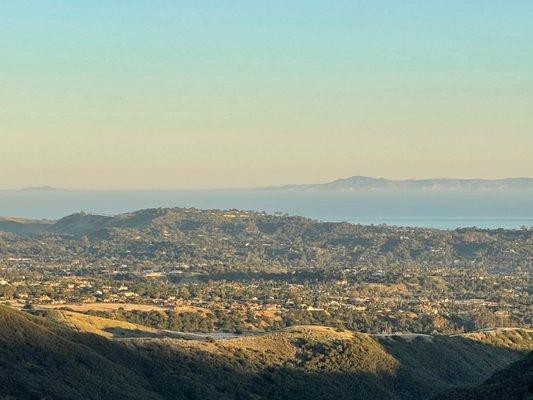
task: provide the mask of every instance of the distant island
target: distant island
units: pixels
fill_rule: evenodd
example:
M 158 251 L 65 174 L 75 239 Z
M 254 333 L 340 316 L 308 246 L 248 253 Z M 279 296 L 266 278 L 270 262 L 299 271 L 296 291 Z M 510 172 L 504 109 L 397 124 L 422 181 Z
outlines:
M 275 186 L 259 186 L 255 188 L 251 188 L 205 189 L 185 189 L 181 188 L 169 189 L 129 189 L 115 190 L 64 188 L 59 188 L 47 185 L 17 189 L 0 189 L 0 192 L 65 192 L 69 191 L 86 192 L 113 192 L 134 191 L 157 192 L 194 191 L 224 191 L 287 190 L 372 190 L 381 189 L 404 190 L 466 190 L 489 189 L 493 190 L 504 189 L 533 189 L 533 178 L 527 177 L 522 177 L 495 179 L 484 179 L 478 178 L 466 179 L 444 178 L 412 179 L 405 179 L 397 180 L 364 176 L 353 176 L 346 178 L 340 178 L 329 182 L 309 184 L 294 184 Z
M 451 229 L 469 226 L 516 229 L 525 226 L 533 226 L 533 182 L 533 178 L 479 179 L 421 179 L 395 180 L 358 176 L 324 183 L 233 189 L 145 189 L 133 189 L 127 190 L 58 188 L 46 186 L 14 190 L 0 190 L 0 209 L 2 215 L 25 217 L 33 219 L 55 219 L 84 210 L 99 214 L 114 215 L 141 209 L 160 207 L 194 207 L 202 209 L 233 209 L 288 213 L 325 221 L 344 221 L 368 224 L 382 224 Z M 23 231 L 29 229 L 28 225 L 23 225 Z
M 288 185 L 276 187 L 270 187 L 265 189 L 288 190 L 371 190 L 380 189 L 409 190 L 415 189 L 420 190 L 467 190 L 480 189 L 529 189 L 533 188 L 533 178 L 523 177 L 515 178 L 493 179 L 451 179 L 447 178 L 429 179 L 416 179 L 394 180 L 362 176 L 351 176 L 353 177 L 339 179 L 325 183 L 297 185 Z

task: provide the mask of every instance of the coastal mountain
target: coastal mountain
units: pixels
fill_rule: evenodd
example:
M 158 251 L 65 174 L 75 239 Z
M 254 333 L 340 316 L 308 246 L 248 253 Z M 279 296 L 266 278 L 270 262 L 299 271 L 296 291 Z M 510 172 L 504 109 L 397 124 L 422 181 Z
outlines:
M 21 189 L 21 191 L 26 192 L 56 192 L 65 191 L 65 189 L 53 187 L 51 186 L 35 186 L 31 187 L 26 187 Z
M 375 190 L 379 189 L 400 190 L 468 190 L 491 189 L 533 189 L 533 178 L 514 178 L 496 179 L 492 180 L 488 179 L 418 179 L 394 180 L 361 176 L 351 176 L 353 177 L 339 179 L 325 183 L 302 185 L 288 185 L 268 189 L 287 190 Z
M 278 186 L 258 187 L 254 189 L 246 189 L 240 188 L 224 190 L 227 191 L 268 190 L 298 190 L 302 189 L 329 190 L 367 190 L 378 189 L 411 190 L 415 189 L 424 190 L 467 190 L 490 189 L 533 189 L 533 177 L 519 177 L 495 179 L 488 179 L 474 178 L 466 179 L 444 178 L 410 179 L 395 180 L 378 177 L 372 177 L 355 175 L 350 177 L 337 179 L 329 182 L 308 184 L 293 184 Z M 76 192 L 89 193 L 118 193 L 123 191 L 88 190 L 66 189 L 47 186 L 28 187 L 17 190 L 0 190 L 0 193 L 10 194 L 23 193 L 34 193 L 38 194 L 49 193 L 64 194 Z M 142 192 L 154 193 L 177 192 L 181 189 L 168 189 L 166 190 L 146 190 Z M 210 191 L 207 189 L 198 191 Z
M 47 257 L 63 255 L 69 257 L 73 243 L 69 238 L 77 239 L 79 247 L 74 252 L 92 259 L 94 250 L 92 246 L 97 245 L 101 256 L 133 258 L 166 265 L 183 262 L 210 265 L 245 266 L 251 263 L 267 268 L 282 265 L 289 270 L 295 270 L 305 266 L 320 269 L 331 269 L 332 264 L 347 268 L 371 262 L 383 263 L 384 258 L 393 263 L 470 268 L 482 266 L 490 272 L 528 271 L 533 250 L 531 229 L 509 230 L 489 230 L 470 228 L 447 231 L 434 229 L 360 225 L 347 223 L 328 223 L 297 216 L 275 215 L 251 211 L 229 210 L 203 210 L 192 208 L 158 208 L 141 210 L 112 216 L 78 213 L 65 217 L 54 223 L 49 222 L 5 220 L 0 225 L 0 231 L 18 234 L 21 240 L 31 242 L 29 235 L 43 235 L 58 246 L 51 254 L 46 254 L 46 248 L 35 247 L 33 256 Z
M 301 215 L 326 221 L 348 221 L 379 224 L 384 223 L 395 225 L 452 228 L 471 226 L 480 226 L 494 228 L 517 228 L 531 225 L 533 213 L 533 204 L 530 200 L 533 189 L 533 178 L 514 178 L 495 180 L 472 179 L 468 180 L 445 179 L 409 180 L 394 180 L 356 176 L 331 182 L 306 185 L 297 185 L 219 190 L 71 190 L 49 188 L 18 190 L 0 190 L 0 215 L 55 219 L 83 210 L 99 214 L 115 215 L 146 208 L 183 206 L 204 209 L 231 209 L 265 211 L 269 213 L 284 212 L 294 215 Z
M 0 399 L 114 399 L 118 398 L 141 399 L 261 399 L 266 400 L 291 399 L 412 400 L 429 398 L 453 387 L 478 384 L 497 370 L 508 366 L 533 348 L 533 334 L 530 330 L 516 329 L 455 336 L 403 335 L 371 335 L 317 326 L 299 326 L 263 334 L 223 340 L 189 340 L 148 336 L 142 338 L 143 331 L 136 328 L 136 336 L 111 340 L 95 328 L 96 323 L 101 329 L 117 325 L 100 320 L 92 324 L 69 320 L 76 313 L 69 313 L 65 318 L 51 319 L 0 306 Z

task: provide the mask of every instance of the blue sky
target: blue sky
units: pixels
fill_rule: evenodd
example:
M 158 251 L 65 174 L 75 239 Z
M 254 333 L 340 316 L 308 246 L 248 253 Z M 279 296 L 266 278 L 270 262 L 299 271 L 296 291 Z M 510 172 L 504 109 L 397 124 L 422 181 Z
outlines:
M 0 137 L 5 144 L 0 148 L 1 188 L 44 184 L 68 187 L 169 187 L 233 187 L 322 181 L 348 175 L 369 175 L 395 178 L 426 177 L 492 177 L 533 175 L 533 116 L 533 1 L 264 1 L 0 1 Z

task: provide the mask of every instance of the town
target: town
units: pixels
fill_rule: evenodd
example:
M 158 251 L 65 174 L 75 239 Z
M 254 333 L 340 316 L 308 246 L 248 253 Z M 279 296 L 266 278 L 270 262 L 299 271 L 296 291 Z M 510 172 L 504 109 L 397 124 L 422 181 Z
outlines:
M 364 268 L 341 271 L 342 277 L 289 277 L 274 279 L 226 279 L 214 280 L 190 271 L 196 270 L 187 265 L 178 266 L 169 274 L 150 271 L 138 272 L 126 265 L 100 270 L 96 273 L 79 275 L 68 266 L 35 264 L 29 259 L 4 259 L 0 265 L 0 294 L 2 301 L 20 308 L 61 308 L 140 323 L 150 326 L 187 332 L 208 332 L 212 331 L 235 332 L 270 330 L 293 325 L 306 324 L 324 325 L 372 333 L 411 332 L 438 333 L 454 333 L 488 328 L 512 326 L 532 327 L 531 296 L 527 274 L 514 274 L 495 277 L 481 270 L 465 271 L 447 268 L 431 269 L 412 266 L 392 271 Z

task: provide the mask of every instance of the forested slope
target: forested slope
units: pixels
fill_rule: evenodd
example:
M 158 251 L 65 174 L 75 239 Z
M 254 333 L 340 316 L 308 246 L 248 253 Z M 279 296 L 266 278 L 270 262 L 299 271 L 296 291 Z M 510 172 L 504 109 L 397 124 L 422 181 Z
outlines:
M 467 388 L 457 389 L 452 389 L 436 397 L 435 400 L 445 400 L 449 399 L 464 400 L 529 400 L 533 399 L 533 352 L 531 352 L 522 359 L 514 363 L 507 368 L 498 371 L 491 377 L 480 385 Z
M 347 223 L 325 223 L 298 216 L 271 215 L 249 211 L 227 210 L 205 210 L 178 208 L 161 209 L 150 209 L 114 216 L 105 216 L 80 213 L 63 218 L 52 225 L 46 225 L 46 233 L 36 236 L 20 236 L 0 235 L 0 255 L 39 258 L 71 259 L 73 254 L 87 262 L 104 258 L 120 260 L 125 263 L 190 263 L 214 268 L 222 265 L 234 270 L 245 269 L 265 270 L 280 267 L 292 269 L 303 268 L 348 268 L 357 265 L 371 264 L 390 267 L 410 263 L 434 267 L 474 268 L 482 267 L 491 272 L 529 272 L 533 261 L 533 230 L 489 230 L 470 228 L 447 231 L 434 229 L 359 225 Z M 21 234 L 20 230 L 10 230 L 6 226 L 5 231 Z
M 66 325 L 0 306 L 0 387 L 5 398 L 96 399 L 130 398 L 155 399 L 380 399 L 394 400 L 425 399 L 451 387 L 477 384 L 492 374 L 496 368 L 503 367 L 520 358 L 533 344 L 532 332 L 523 330 L 502 331 L 495 334 L 499 343 L 485 335 L 478 337 L 374 336 L 322 327 L 302 326 L 261 335 L 228 340 L 207 341 L 151 338 L 112 340 L 93 334 L 73 330 Z

